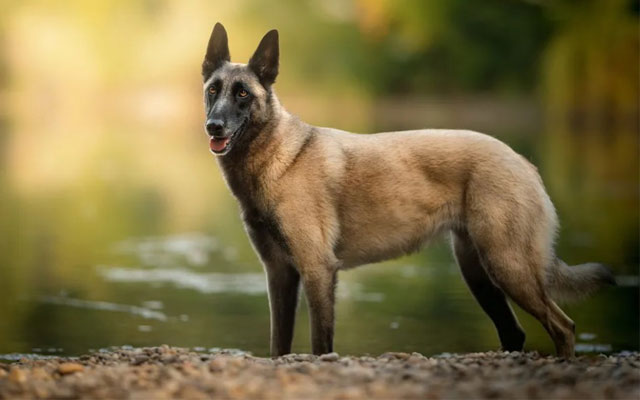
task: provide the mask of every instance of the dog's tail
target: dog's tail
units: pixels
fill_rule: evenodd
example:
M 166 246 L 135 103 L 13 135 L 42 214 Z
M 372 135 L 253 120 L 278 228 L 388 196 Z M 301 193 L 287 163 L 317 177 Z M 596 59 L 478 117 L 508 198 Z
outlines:
M 552 264 L 547 273 L 547 289 L 552 299 L 563 303 L 576 301 L 584 298 L 592 294 L 605 285 L 616 285 L 615 279 L 611 271 L 607 266 L 597 263 L 589 263 L 572 266 L 569 266 L 560 259 L 556 259 L 556 262 Z

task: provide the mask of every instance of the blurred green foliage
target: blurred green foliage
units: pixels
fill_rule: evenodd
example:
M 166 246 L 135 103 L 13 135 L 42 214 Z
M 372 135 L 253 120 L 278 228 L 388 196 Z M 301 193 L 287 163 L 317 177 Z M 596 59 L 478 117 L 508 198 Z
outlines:
M 523 1 L 490 0 L 471 5 L 463 0 L 354 1 L 346 2 L 285 1 L 283 7 L 275 7 L 267 2 L 252 0 L 247 8 L 251 17 L 295 34 L 283 35 L 283 41 L 294 49 L 302 69 L 312 72 L 315 76 L 338 75 L 347 76 L 377 94 L 494 91 L 523 93 L 532 89 L 537 81 L 538 69 L 544 48 L 550 36 L 552 27 L 543 6 Z
M 530 91 L 536 84 L 539 64 L 545 44 L 550 32 L 550 26 L 541 8 L 524 2 L 496 0 L 483 1 L 481 5 L 471 6 L 464 0 L 415 1 L 390 2 L 384 34 L 378 34 L 364 43 L 365 60 L 376 58 L 380 60 L 367 68 L 367 64 L 358 65 L 356 69 L 370 72 L 360 76 L 378 93 L 386 94 L 407 93 L 420 93 L 512 92 L 521 93 Z

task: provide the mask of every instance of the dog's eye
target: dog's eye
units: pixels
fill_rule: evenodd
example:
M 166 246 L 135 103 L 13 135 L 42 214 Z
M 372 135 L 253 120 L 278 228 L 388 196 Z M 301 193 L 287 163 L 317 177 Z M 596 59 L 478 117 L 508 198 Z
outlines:
M 246 97 L 248 96 L 248 92 L 246 90 L 242 89 L 238 92 L 238 96 L 242 98 Z
M 209 94 L 213 95 L 216 94 L 216 90 L 215 87 L 212 86 L 211 88 L 210 86 L 208 90 Z

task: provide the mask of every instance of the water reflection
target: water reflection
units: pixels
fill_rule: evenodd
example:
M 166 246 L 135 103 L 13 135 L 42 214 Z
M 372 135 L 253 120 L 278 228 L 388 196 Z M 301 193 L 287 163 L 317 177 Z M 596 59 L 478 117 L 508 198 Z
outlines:
M 126 313 L 139 316 L 145 319 L 154 319 L 160 321 L 166 321 L 167 317 L 164 313 L 144 307 L 123 304 L 119 304 L 103 301 L 92 301 L 70 298 L 62 296 L 42 296 L 37 299 L 43 303 L 86 309 Z
M 189 265 L 194 266 L 199 266 L 206 265 L 209 260 L 209 253 L 221 250 L 226 251 L 226 254 L 233 253 L 233 250 L 225 249 L 221 249 L 218 241 L 215 237 L 198 233 L 186 233 L 184 234 L 174 235 L 163 237 L 132 238 L 116 243 L 113 247 L 113 251 L 122 254 L 131 254 L 137 256 L 143 264 L 153 266 L 166 266 L 168 263 L 173 264 L 180 262 L 185 262 Z
M 106 280 L 111 282 L 132 283 L 140 282 L 147 283 L 154 287 L 160 287 L 160 284 L 169 284 L 177 288 L 186 289 L 191 289 L 203 294 L 220 293 L 238 293 L 250 295 L 262 294 L 266 293 L 266 286 L 264 274 L 253 273 L 235 274 L 213 273 L 200 273 L 182 269 L 140 269 L 117 267 L 103 267 L 99 268 L 99 274 Z

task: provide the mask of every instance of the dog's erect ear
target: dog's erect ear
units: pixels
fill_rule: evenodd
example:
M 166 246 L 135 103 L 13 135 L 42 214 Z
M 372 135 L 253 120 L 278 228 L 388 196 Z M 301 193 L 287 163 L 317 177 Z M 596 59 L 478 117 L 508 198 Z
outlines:
M 216 22 L 210 37 L 204 61 L 202 65 L 202 74 L 205 81 L 209 78 L 211 74 L 225 62 L 230 62 L 230 55 L 228 45 L 228 39 L 226 31 L 222 24 Z
M 271 30 L 264 36 L 250 60 L 248 64 L 251 69 L 258 77 L 263 86 L 268 89 L 275 81 L 278 74 L 279 58 L 279 38 L 277 30 Z

